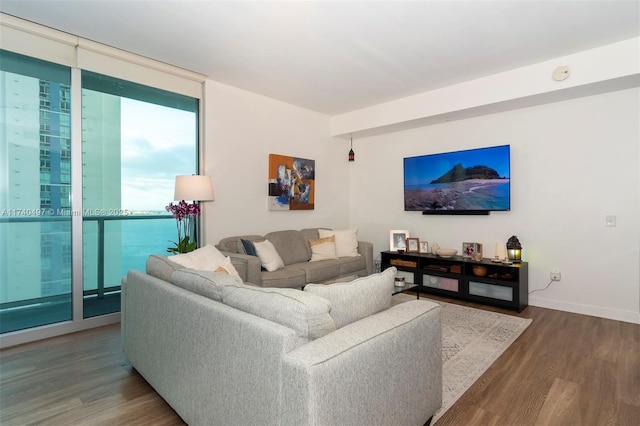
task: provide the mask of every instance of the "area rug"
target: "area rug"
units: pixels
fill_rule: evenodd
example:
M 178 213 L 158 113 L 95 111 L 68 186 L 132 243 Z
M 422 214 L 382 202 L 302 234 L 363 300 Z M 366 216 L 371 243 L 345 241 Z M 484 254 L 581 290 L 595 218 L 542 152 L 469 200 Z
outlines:
M 441 409 L 437 411 L 432 421 L 432 426 L 446 412 L 520 335 L 529 325 L 532 320 L 434 300 L 426 299 L 442 305 L 443 363 L 443 401 Z M 399 294 L 393 297 L 394 304 L 416 299 L 414 295 Z

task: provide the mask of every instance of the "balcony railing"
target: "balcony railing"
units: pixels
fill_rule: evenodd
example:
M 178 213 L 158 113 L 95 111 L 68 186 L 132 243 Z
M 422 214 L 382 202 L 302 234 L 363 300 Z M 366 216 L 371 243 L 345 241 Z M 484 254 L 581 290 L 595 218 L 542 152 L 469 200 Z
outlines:
M 112 312 L 118 312 L 121 287 L 120 280 L 128 269 L 144 269 L 144 260 L 149 254 L 164 252 L 169 244 L 167 240 L 175 233 L 175 228 L 168 223 L 176 224 L 171 215 L 152 215 L 104 216 L 83 216 L 84 251 L 83 301 L 85 318 Z M 8 286 L 12 279 L 11 267 L 7 267 L 4 273 L 0 272 L 0 295 L 6 300 L 0 304 L 0 332 L 12 331 L 71 319 L 71 279 L 48 282 L 55 289 L 59 289 L 59 293 L 36 297 L 28 297 L 18 300 L 8 300 Z M 54 234 L 70 247 L 71 241 L 71 216 L 0 216 L 0 227 L 11 227 L 6 229 L 16 233 L 15 226 L 52 224 L 51 230 L 23 230 L 25 237 L 40 235 L 40 244 L 45 236 Z M 125 228 L 130 229 L 143 228 L 135 238 L 135 254 L 127 247 L 128 241 Z M 44 283 L 41 277 L 38 282 L 24 282 L 23 287 L 32 286 L 30 291 L 24 292 L 34 294 L 33 286 L 37 286 L 37 293 L 40 293 Z M 32 249 L 28 256 L 48 256 L 43 254 L 39 244 L 33 243 L 26 250 Z M 50 261 L 59 263 L 51 266 L 59 271 L 64 268 L 72 269 L 72 265 L 61 265 L 60 252 L 58 258 Z M 118 249 L 114 250 L 121 258 L 116 260 L 107 248 L 111 244 L 115 244 Z M 106 267 L 108 262 L 121 265 L 121 270 L 115 271 Z M 109 223 L 120 224 L 119 229 L 109 231 Z M 7 251 L 11 249 L 9 241 L 0 241 Z M 43 319 L 36 312 L 47 311 L 46 317 L 51 319 Z M 9 262 L 5 254 L 5 259 L 0 258 L 0 264 Z M 118 241 L 109 234 L 120 235 Z M 67 222 L 68 228 L 54 225 L 61 225 Z M 9 232 L 2 232 L 0 235 L 9 236 Z M 169 221 L 166 225 L 158 221 Z M 66 276 L 72 276 L 69 270 Z M 19 241 L 23 236 L 17 235 Z M 144 238 L 149 240 L 147 245 Z

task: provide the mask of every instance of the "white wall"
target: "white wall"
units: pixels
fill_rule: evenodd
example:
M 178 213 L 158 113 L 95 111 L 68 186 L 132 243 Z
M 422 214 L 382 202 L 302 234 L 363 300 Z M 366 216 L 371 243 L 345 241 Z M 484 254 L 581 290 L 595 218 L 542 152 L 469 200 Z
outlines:
M 639 323 L 640 301 L 640 90 L 636 88 L 485 116 L 354 140 L 355 162 L 350 169 L 350 226 L 357 226 L 361 237 L 374 243 L 376 251 L 388 249 L 390 229 L 408 229 L 412 236 L 460 250 L 462 241 L 483 242 L 486 255 L 492 256 L 496 241 L 503 245 L 511 235 L 517 235 L 523 246 L 523 259 L 529 262 L 530 290 L 544 288 L 549 282 L 549 272 L 556 267 L 562 271 L 562 280 L 531 296 L 529 304 Z M 403 210 L 403 157 L 502 144 L 511 144 L 512 212 L 492 212 L 490 216 L 427 216 Z M 605 215 L 617 215 L 617 228 L 605 228 Z
M 205 242 L 217 243 L 221 237 L 240 234 L 263 234 L 272 230 L 322 226 L 335 228 L 358 227 L 360 238 L 374 243 L 376 252 L 388 249 L 388 230 L 408 228 L 413 236 L 460 249 L 463 240 L 484 243 L 486 256 L 492 256 L 496 241 L 502 246 L 511 235 L 517 235 L 524 246 L 523 259 L 529 262 L 530 290 L 543 289 L 549 282 L 549 271 L 560 268 L 563 280 L 530 295 L 530 304 L 539 306 L 640 323 L 640 89 L 634 88 L 469 118 L 441 124 L 354 138 L 355 163 L 347 163 L 348 141 L 330 136 L 332 118 L 209 80 L 205 88 L 205 107 L 204 173 L 213 177 L 216 202 L 206 203 L 204 211 Z M 403 210 L 402 165 L 403 157 L 510 143 L 512 150 L 512 212 L 494 212 L 489 216 L 427 216 Z M 316 207 L 315 211 L 273 212 L 267 209 L 267 172 L 269 152 L 316 160 Z M 606 215 L 617 215 L 617 228 L 604 227 Z
M 340 229 L 347 226 L 349 196 L 347 152 L 349 148 L 345 141 L 329 136 L 328 116 L 320 114 L 209 80 L 205 87 L 205 109 L 204 174 L 212 176 L 214 186 L 215 202 L 204 203 L 204 221 L 205 242 L 215 244 L 223 237 L 245 234 L 264 234 L 270 231 L 322 226 Z M 269 211 L 267 202 L 268 158 L 270 153 L 293 156 L 315 160 L 316 179 L 315 211 Z

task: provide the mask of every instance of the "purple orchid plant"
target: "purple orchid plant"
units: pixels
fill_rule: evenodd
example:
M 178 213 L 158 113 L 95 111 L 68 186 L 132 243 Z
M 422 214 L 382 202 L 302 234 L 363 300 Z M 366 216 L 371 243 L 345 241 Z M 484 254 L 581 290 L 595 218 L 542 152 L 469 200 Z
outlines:
M 178 236 L 178 242 L 169 241 L 174 244 L 174 247 L 167 248 L 167 252 L 175 254 L 191 252 L 196 249 L 197 243 L 194 237 L 192 241 L 192 235 L 195 231 L 195 221 L 196 217 L 200 212 L 200 208 L 198 204 L 194 203 L 188 203 L 183 200 L 176 203 L 171 203 L 164 208 L 172 214 L 176 221 Z

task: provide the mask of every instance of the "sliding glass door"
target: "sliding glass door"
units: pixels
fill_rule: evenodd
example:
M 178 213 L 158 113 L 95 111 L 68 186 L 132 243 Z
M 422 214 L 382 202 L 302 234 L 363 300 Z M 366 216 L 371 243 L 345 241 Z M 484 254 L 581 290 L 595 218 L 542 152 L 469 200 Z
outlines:
M 72 319 L 71 232 L 71 217 L 66 213 L 71 207 L 70 193 L 71 189 L 70 166 L 71 141 L 70 98 L 71 70 L 66 67 L 0 50 L 0 333 L 8 332 Z
M 197 174 L 198 120 L 198 99 L 91 72 L 83 71 L 0 50 L 0 334 L 119 312 L 121 279 L 131 269 L 144 270 L 146 257 L 154 253 L 164 253 L 176 238 L 175 221 L 164 208 L 173 198 L 175 175 Z M 81 102 L 73 103 L 72 93 L 81 93 Z M 72 134 L 82 136 L 72 140 Z M 79 257 L 77 246 L 82 246 Z
M 90 72 L 83 71 L 82 75 L 83 203 L 84 318 L 120 310 L 120 281 L 130 268 L 144 270 L 146 258 L 153 253 L 165 253 L 170 241 L 176 240 L 175 221 L 164 208 L 173 198 L 175 175 L 196 174 L 197 155 L 198 103 L 196 99 Z

